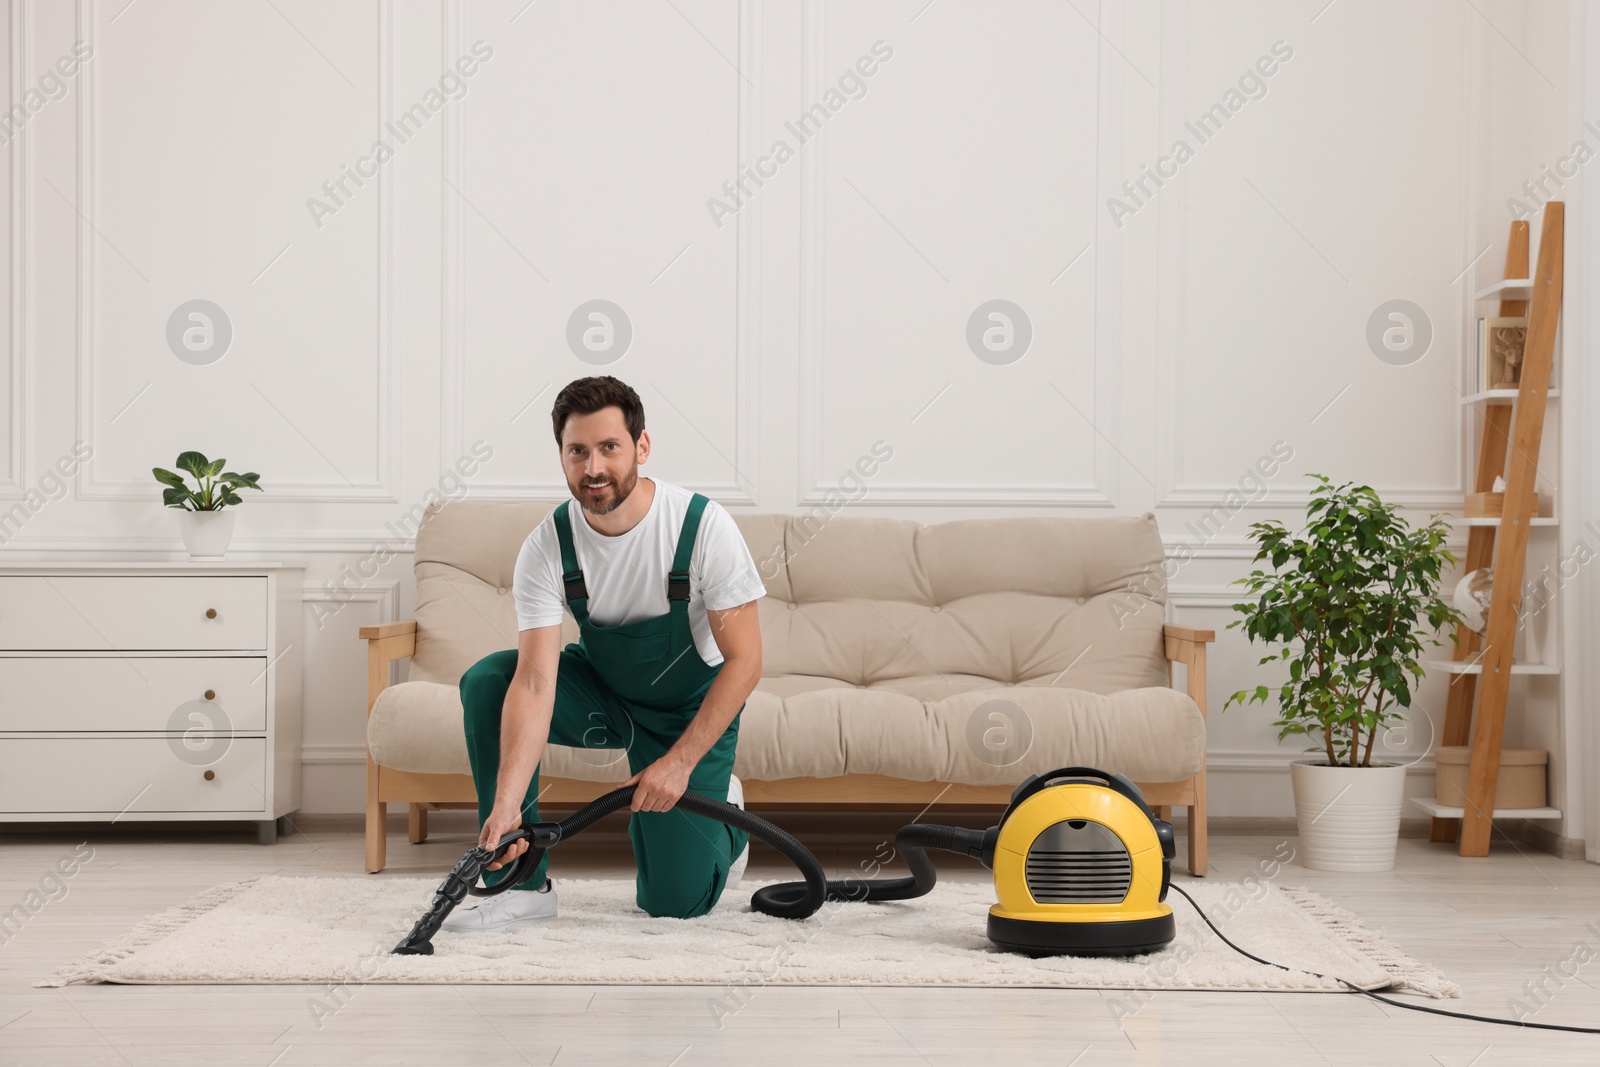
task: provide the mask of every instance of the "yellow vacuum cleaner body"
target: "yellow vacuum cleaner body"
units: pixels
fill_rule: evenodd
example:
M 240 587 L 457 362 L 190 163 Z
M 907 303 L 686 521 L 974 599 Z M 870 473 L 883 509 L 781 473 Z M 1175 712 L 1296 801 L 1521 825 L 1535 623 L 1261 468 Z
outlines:
M 1175 926 L 1170 906 L 1166 904 L 1174 846 L 1172 826 L 1154 815 L 1137 786 L 1123 776 L 1079 766 L 1028 777 L 1014 792 L 994 837 L 992 866 L 998 901 L 989 911 L 987 934 L 997 946 L 1029 954 L 1130 955 L 1158 950 L 1175 938 Z

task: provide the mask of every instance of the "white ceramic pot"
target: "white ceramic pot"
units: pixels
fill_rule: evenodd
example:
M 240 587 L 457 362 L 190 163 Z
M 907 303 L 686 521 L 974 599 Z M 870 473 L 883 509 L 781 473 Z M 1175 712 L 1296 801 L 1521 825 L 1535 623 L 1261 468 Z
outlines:
M 235 515 L 231 509 L 224 508 L 220 510 L 201 511 L 183 510 L 180 515 L 180 532 L 191 559 L 206 560 L 221 560 L 232 537 Z
M 1363 767 L 1333 767 L 1318 759 L 1292 762 L 1291 775 L 1303 864 L 1312 869 L 1355 872 L 1387 871 L 1394 868 L 1406 770 L 1406 764 Z

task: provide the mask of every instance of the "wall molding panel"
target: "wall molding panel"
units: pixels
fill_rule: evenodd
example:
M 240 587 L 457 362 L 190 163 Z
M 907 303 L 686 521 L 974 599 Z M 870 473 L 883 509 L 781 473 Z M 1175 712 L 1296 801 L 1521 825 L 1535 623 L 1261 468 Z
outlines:
M 1107 442 L 1119 434 L 1116 398 L 1120 291 L 1115 253 L 1100 239 L 1088 259 L 1095 272 L 1094 307 L 1093 479 L 1085 483 L 1032 487 L 934 482 L 889 485 L 872 484 L 869 497 L 874 504 L 901 507 L 1116 507 L 1119 481 L 1119 458 Z M 838 489 L 825 452 L 828 425 L 827 278 L 827 228 L 828 130 L 806 143 L 801 154 L 798 445 L 798 507 L 825 505 L 838 496 Z M 1125 74 L 1109 67 L 1104 57 L 1110 50 L 1103 34 L 1097 44 L 1096 83 L 1098 87 L 1095 168 L 1098 199 L 1110 186 L 1123 154 L 1121 90 Z M 843 60 L 827 54 L 827 6 L 822 0 L 803 0 L 802 9 L 801 59 L 804 102 L 820 100 Z M 929 401 L 944 402 L 945 391 L 930 377 L 927 391 Z M 1119 29 L 1124 5 L 1111 2 L 1108 6 Z M 1060 420 L 1067 425 L 1080 417 L 1061 404 Z M 1098 231 L 1106 222 L 1097 209 L 1094 222 Z M 864 452 L 872 441 L 863 439 L 860 446 Z
M 466 310 L 471 273 L 466 236 L 475 210 L 462 201 L 471 184 L 466 175 L 471 158 L 465 110 L 447 109 L 443 115 L 443 339 L 439 396 L 442 455 L 464 455 L 478 435 L 468 424 L 466 368 L 472 356 L 468 348 Z M 696 479 L 696 490 L 726 506 L 755 506 L 758 502 L 760 455 L 759 399 L 761 374 L 757 348 L 761 286 L 761 196 L 740 207 L 734 221 L 737 237 L 735 348 L 728 368 L 736 383 L 732 456 L 724 455 L 714 442 L 699 435 L 724 462 L 726 479 Z M 737 0 L 738 42 L 734 168 L 753 167 L 760 153 L 761 100 L 756 89 L 762 81 L 762 4 L 757 0 Z M 558 472 L 555 478 L 474 482 L 474 497 L 485 500 L 561 502 L 570 495 Z M 463 0 L 443 0 L 444 24 L 441 55 L 446 66 L 462 53 L 467 40 Z M 626 358 L 615 367 L 572 368 L 570 377 L 613 373 L 630 382 L 659 422 L 663 413 L 652 394 L 651 375 L 634 382 Z M 542 405 L 536 413 L 531 406 L 515 417 L 520 430 L 545 441 L 545 421 L 532 415 L 546 414 L 563 382 L 550 379 L 533 403 Z M 673 399 L 660 393 L 670 407 Z
M 1158 416 L 1155 421 L 1157 509 L 1180 511 L 1218 508 L 1227 494 L 1239 491 L 1239 485 L 1191 480 L 1184 477 L 1184 431 L 1191 414 L 1182 385 L 1193 367 L 1188 317 L 1190 273 L 1184 259 L 1190 248 L 1190 192 L 1199 163 L 1189 163 L 1156 197 L 1159 293 L 1155 384 Z M 1190 139 L 1182 120 L 1198 110 L 1189 101 L 1192 82 L 1189 58 L 1193 29 L 1187 4 L 1161 5 L 1160 139 L 1152 139 L 1153 151 L 1165 153 L 1176 135 Z M 1467 484 L 1465 419 L 1458 419 L 1451 437 L 1456 485 L 1395 485 L 1381 478 L 1363 478 L 1386 500 L 1409 509 L 1458 510 Z M 1281 471 L 1264 499 L 1245 504 L 1248 513 L 1302 510 L 1313 499 L 1300 469 Z M 1478 95 L 1467 93 L 1469 103 L 1462 116 L 1463 173 L 1471 173 L 1472 135 L 1480 120 Z M 1453 349 L 1448 323 L 1436 323 L 1432 354 L 1437 358 L 1462 359 Z M 1456 287 L 1461 299 L 1451 313 L 1463 323 L 1468 315 L 1471 275 Z M 1238 305 L 1244 315 L 1259 296 L 1240 282 Z M 1263 50 L 1275 37 L 1296 35 L 1263 26 L 1258 34 Z M 1473 40 L 1469 34 L 1461 64 L 1471 82 Z M 1470 222 L 1458 222 L 1459 247 L 1467 245 Z M 1315 27 L 1296 25 L 1294 31 L 1314 40 Z M 1284 65 L 1276 80 L 1306 72 Z M 1246 107 L 1239 121 L 1261 120 Z M 1463 190 L 1463 205 L 1471 205 L 1472 186 Z M 1291 46 L 1306 51 L 1306 39 L 1296 37 Z M 1270 90 L 1254 108 L 1273 104 Z M 1265 455 L 1274 441 L 1263 439 L 1260 452 Z M 1307 418 L 1316 421 L 1322 412 L 1307 411 Z M 1227 137 L 1226 126 L 1212 136 Z M 1195 158 L 1207 154 L 1202 144 Z
M 96 205 L 99 179 L 96 120 L 101 65 L 105 62 L 104 42 L 96 40 L 100 0 L 77 0 L 80 37 L 96 48 L 94 59 L 82 64 L 77 74 L 78 159 L 75 211 L 78 215 L 78 439 L 94 441 L 101 427 L 97 385 L 102 356 L 98 347 L 96 281 L 101 245 L 108 243 Z M 374 391 L 368 401 L 375 406 L 376 436 L 373 445 L 378 477 L 370 482 L 350 481 L 324 456 L 339 478 L 293 482 L 274 479 L 271 492 L 262 495 L 272 503 L 346 503 L 397 502 L 394 459 L 399 405 L 398 375 L 394 374 L 390 324 L 392 312 L 389 296 L 393 252 L 392 167 L 380 166 L 376 178 L 378 234 L 373 263 L 377 284 Z M 103 478 L 96 473 L 105 460 L 104 449 L 97 449 L 98 462 L 85 463 L 78 472 L 76 497 L 83 500 L 149 502 L 157 486 L 151 478 Z M 380 2 L 377 6 L 377 80 L 372 134 L 379 135 L 393 116 L 389 101 L 393 61 L 391 5 Z M 299 426 L 291 422 L 292 429 L 280 429 L 277 440 L 308 444 L 321 454 Z M 128 408 L 138 399 L 138 393 L 127 401 Z

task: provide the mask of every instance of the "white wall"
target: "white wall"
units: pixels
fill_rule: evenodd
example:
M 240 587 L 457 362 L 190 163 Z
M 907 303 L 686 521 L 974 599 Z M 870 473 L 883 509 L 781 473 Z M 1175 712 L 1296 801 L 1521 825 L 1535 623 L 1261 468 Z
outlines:
M 1211 671 L 1213 810 L 1217 815 L 1288 816 L 1287 759 L 1260 705 L 1220 712 L 1226 694 L 1256 681 L 1259 652 L 1225 627 L 1249 560 L 1248 524 L 1275 516 L 1297 526 L 1313 471 L 1368 483 L 1415 514 L 1459 508 L 1472 443 L 1458 401 L 1470 291 L 1500 276 L 1510 193 L 1573 139 L 1564 6 L 1446 0 L 1210 3 L 690 0 L 661 4 L 227 2 L 11 2 L 10 82 L 14 100 L 80 38 L 93 55 L 11 143 L 11 374 L 0 377 L 0 503 L 16 500 L 80 440 L 95 449 L 66 498 L 46 503 L 3 548 L 10 558 L 181 558 L 175 525 L 147 471 L 191 447 L 261 473 L 268 491 L 239 510 L 236 554 L 307 563 L 307 810 L 360 810 L 365 662 L 357 626 L 410 615 L 408 513 L 440 490 L 490 499 L 559 499 L 564 492 L 546 417 L 561 384 L 588 373 L 617 373 L 642 393 L 657 446 L 652 473 L 698 488 L 736 510 L 794 512 L 819 501 L 875 439 L 896 450 L 855 511 L 934 522 L 975 515 L 1158 514 L 1170 546 L 1194 549 L 1172 583 L 1173 620 L 1220 631 Z M 1407 367 L 1380 362 L 1364 340 L 1369 315 L 1393 298 L 1419 303 L 1434 330 L 1428 355 Z M 600 368 L 571 354 L 564 338 L 573 309 L 598 298 L 623 307 L 634 331 L 628 352 Z M 202 367 L 178 359 L 164 337 L 173 310 L 196 298 L 224 308 L 235 335 L 224 358 Z M 1033 341 L 1015 363 L 984 362 L 967 345 L 968 317 L 995 298 L 1025 310 Z M 390 129 L 481 41 L 464 90 L 401 138 Z M 1558 686 L 1546 682 L 1527 736 L 1563 744 Z M 1137 200 L 1123 190 L 1183 138 L 1194 153 Z M 322 193 L 382 137 L 393 155 L 336 199 Z M 790 124 L 816 103 L 837 104 L 805 146 Z M 1246 96 L 1227 96 L 1278 41 L 1280 59 Z M 1204 144 L 1184 124 L 1243 101 Z M 735 206 L 721 190 L 744 166 L 763 176 Z M 1423 686 L 1417 709 L 1442 720 L 1443 681 Z M 478 441 L 493 457 L 459 481 L 451 473 Z M 872 74 L 829 97 L 858 62 Z M 1268 496 L 1248 495 L 1266 456 Z M 1432 791 L 1426 756 L 1411 788 Z M 1427 751 L 1422 722 L 1406 752 Z

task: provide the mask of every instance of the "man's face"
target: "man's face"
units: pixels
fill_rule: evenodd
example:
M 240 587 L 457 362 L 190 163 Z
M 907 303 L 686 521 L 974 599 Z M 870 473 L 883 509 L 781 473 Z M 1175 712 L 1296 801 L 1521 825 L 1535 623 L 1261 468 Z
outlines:
M 587 512 L 597 515 L 607 514 L 625 502 L 638 483 L 639 452 L 630 435 L 619 407 L 610 406 L 594 413 L 568 415 L 563 432 L 562 461 L 569 490 Z

